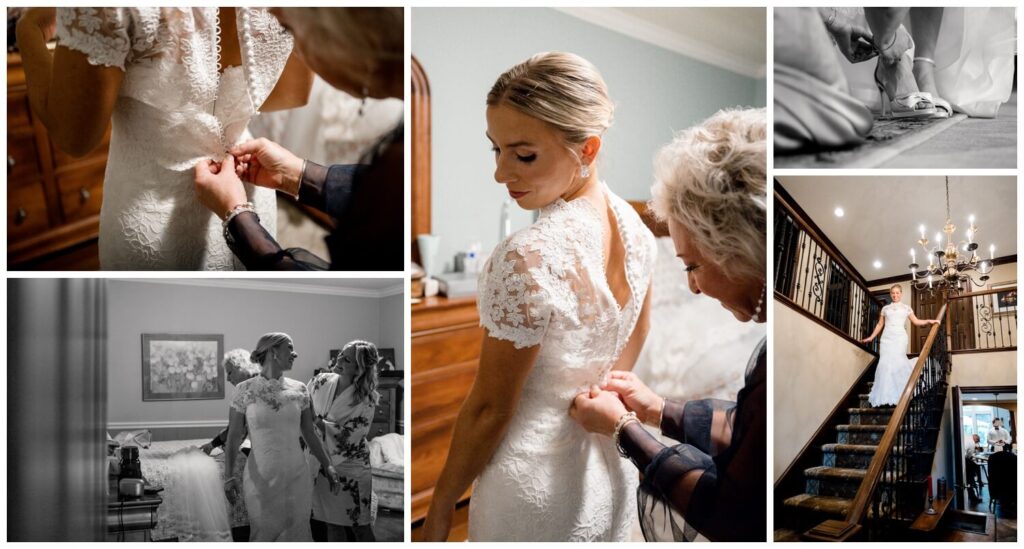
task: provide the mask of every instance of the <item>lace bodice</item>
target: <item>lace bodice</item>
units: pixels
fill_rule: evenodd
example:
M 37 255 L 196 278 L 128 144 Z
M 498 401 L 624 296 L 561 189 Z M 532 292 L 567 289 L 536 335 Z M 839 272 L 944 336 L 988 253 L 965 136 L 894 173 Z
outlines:
M 630 205 L 604 188 L 626 251 L 625 272 L 631 294 L 621 310 L 608 284 L 604 268 L 602 212 L 585 199 L 556 202 L 544 208 L 536 222 L 499 243 L 480 276 L 478 305 L 481 321 L 489 336 L 512 342 L 518 349 L 539 345 L 539 354 L 525 383 L 516 412 L 503 439 L 474 491 L 469 521 L 471 540 L 628 540 L 630 525 L 635 519 L 636 472 L 618 456 L 608 439 L 588 434 L 570 419 L 567 412 L 574 396 L 605 378 L 632 334 L 649 286 L 655 255 L 655 240 Z
M 283 376 L 277 379 L 269 379 L 260 375 L 254 377 L 239 384 L 232 399 L 231 407 L 245 415 L 249 404 L 262 403 L 276 411 L 289 402 L 294 402 L 302 410 L 310 407 L 310 397 L 305 385 L 300 382 Z
M 905 324 L 912 311 L 911 307 L 900 302 L 898 303 L 891 303 L 883 307 L 881 314 L 885 317 L 885 323 L 883 333 L 891 331 L 905 332 Z
M 125 73 L 114 110 L 100 225 L 100 253 L 102 269 L 231 269 L 237 266 L 221 235 L 218 219 L 197 202 L 192 185 L 192 169 L 199 160 L 222 158 L 229 147 L 248 137 L 246 126 L 272 91 L 291 53 L 292 38 L 265 9 L 235 8 L 242 65 L 220 70 L 220 30 L 218 8 L 57 8 L 57 36 L 59 45 L 83 53 L 91 64 L 122 69 Z M 267 229 L 276 232 L 276 212 L 273 192 L 248 186 L 247 191 Z

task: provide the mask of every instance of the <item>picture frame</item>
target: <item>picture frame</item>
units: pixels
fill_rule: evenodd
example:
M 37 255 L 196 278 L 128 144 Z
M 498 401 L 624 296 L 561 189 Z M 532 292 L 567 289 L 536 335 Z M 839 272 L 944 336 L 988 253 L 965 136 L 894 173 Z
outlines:
M 225 398 L 225 376 L 222 363 L 223 351 L 223 334 L 142 334 L 142 401 L 206 400 Z
M 993 295 L 992 302 L 993 314 L 1013 314 L 1016 310 L 1016 296 L 1017 290 L 1016 285 L 1016 281 L 1008 281 L 1000 283 L 992 284 L 988 287 L 992 290 L 1004 290 L 998 291 Z

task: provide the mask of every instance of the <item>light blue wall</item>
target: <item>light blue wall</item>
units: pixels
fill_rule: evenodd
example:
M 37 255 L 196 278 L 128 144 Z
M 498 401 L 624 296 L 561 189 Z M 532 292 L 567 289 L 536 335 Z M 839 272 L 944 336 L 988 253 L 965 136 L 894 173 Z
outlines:
M 415 8 L 412 17 L 412 51 L 424 67 L 431 86 L 432 114 L 432 231 L 441 237 L 440 258 L 449 265 L 453 254 L 478 240 L 485 255 L 498 243 L 500 207 L 507 192 L 493 180 L 494 162 L 485 133 L 485 95 L 500 73 L 536 53 L 546 51 L 571 51 L 593 62 L 602 73 L 617 107 L 613 126 L 606 134 L 598 171 L 614 192 L 627 199 L 647 199 L 653 178 L 652 159 L 658 147 L 671 140 L 674 131 L 687 128 L 726 106 L 765 106 L 765 80 L 740 75 L 625 36 L 548 8 Z M 528 224 L 532 216 L 514 206 L 513 231 Z

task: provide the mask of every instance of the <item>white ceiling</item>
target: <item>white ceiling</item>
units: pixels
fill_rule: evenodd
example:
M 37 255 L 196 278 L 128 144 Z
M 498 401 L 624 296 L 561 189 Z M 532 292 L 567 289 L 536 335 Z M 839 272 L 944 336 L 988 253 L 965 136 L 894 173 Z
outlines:
M 568 14 L 642 41 L 650 43 L 725 69 L 755 78 L 764 78 L 766 71 L 766 9 L 749 7 L 681 8 L 638 7 L 634 8 L 556 8 Z
M 868 281 L 909 273 L 911 247 L 916 248 L 918 263 L 924 264 L 925 253 L 917 242 L 920 224 L 925 224 L 927 238 L 932 241 L 936 232 L 940 232 L 946 217 L 944 178 L 940 176 L 782 176 L 775 178 L 864 277 Z M 987 258 L 990 244 L 994 244 L 996 257 L 1016 255 L 1016 179 L 1011 176 L 950 176 L 950 214 L 957 231 L 953 234 L 958 241 L 965 240 L 969 214 L 976 215 L 978 253 Z M 833 213 L 840 206 L 846 214 L 841 219 Z M 883 266 L 878 270 L 872 265 L 877 259 Z

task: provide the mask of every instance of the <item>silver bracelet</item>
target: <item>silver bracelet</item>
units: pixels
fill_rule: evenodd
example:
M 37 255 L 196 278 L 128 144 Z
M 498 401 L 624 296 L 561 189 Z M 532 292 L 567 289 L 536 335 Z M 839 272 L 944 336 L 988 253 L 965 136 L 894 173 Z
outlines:
M 639 423 L 640 422 L 635 412 L 627 412 L 621 416 L 616 423 L 612 436 L 614 445 L 618 452 L 623 457 L 629 457 L 622 448 L 620 444 L 620 438 L 621 430 L 627 425 L 634 422 Z
M 254 204 L 250 202 L 236 205 L 227 213 L 222 223 L 223 228 L 226 229 L 230 221 L 236 216 L 246 211 L 256 213 Z
M 649 420 L 646 424 L 660 429 L 667 400 L 663 397 L 662 399 L 661 405 L 658 413 L 656 417 L 652 418 L 648 418 Z

